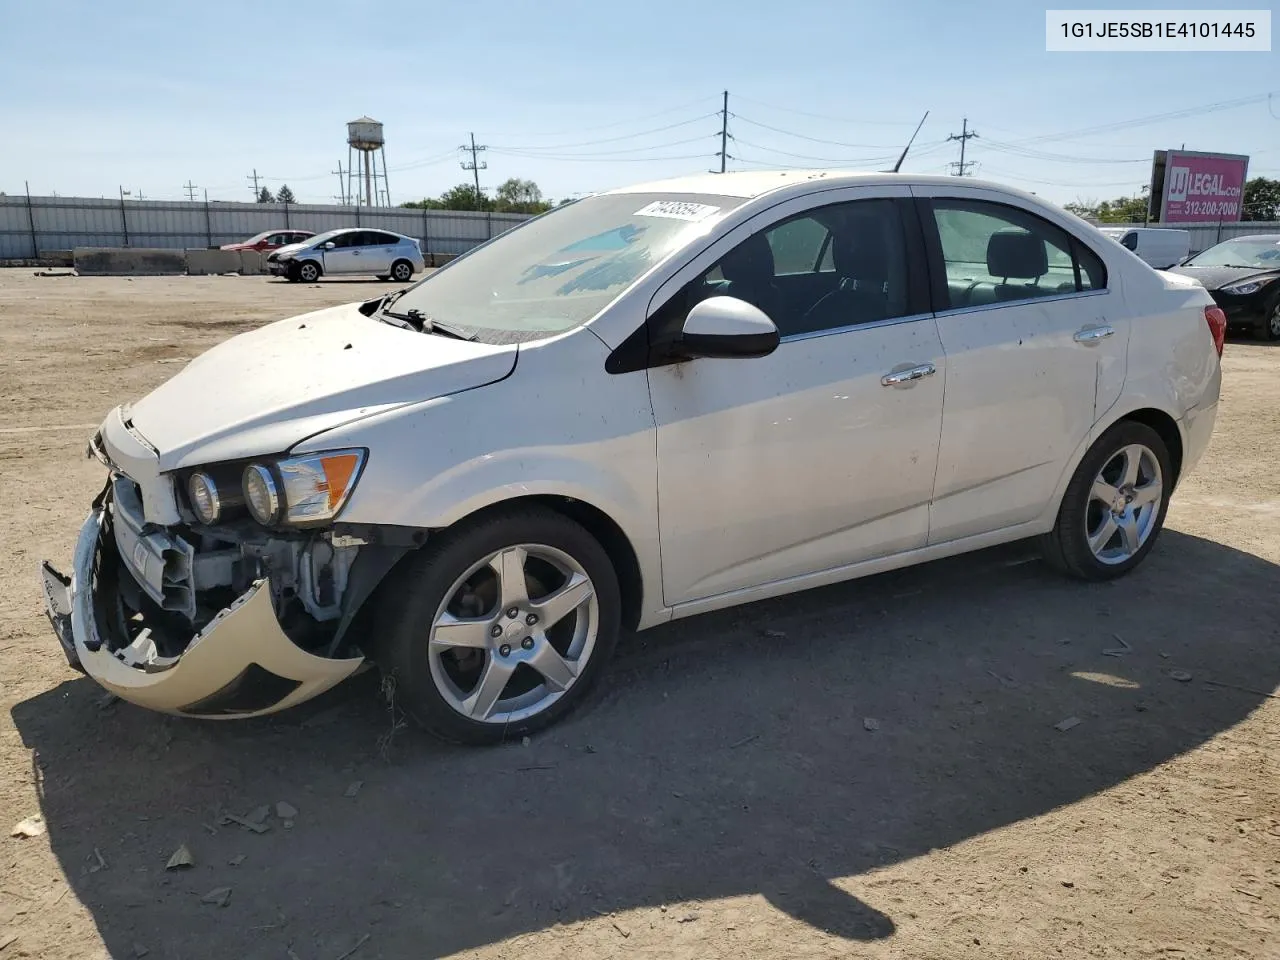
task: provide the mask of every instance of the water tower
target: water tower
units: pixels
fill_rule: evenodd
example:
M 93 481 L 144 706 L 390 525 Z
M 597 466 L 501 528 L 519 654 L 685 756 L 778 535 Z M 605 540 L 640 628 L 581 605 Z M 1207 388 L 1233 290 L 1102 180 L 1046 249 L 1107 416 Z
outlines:
M 347 124 L 349 152 L 348 175 L 348 196 L 351 202 L 357 205 L 373 206 L 390 205 L 385 159 L 385 144 L 382 124 L 366 115 Z

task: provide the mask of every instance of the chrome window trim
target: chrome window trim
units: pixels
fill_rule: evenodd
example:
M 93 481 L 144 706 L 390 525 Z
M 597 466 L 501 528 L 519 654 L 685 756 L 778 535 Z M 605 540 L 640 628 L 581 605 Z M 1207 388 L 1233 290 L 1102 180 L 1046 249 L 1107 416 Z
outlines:
M 806 340 L 869 329 L 874 329 L 931 319 L 934 315 L 930 313 L 920 313 L 905 316 L 852 324 L 810 332 L 785 335 L 780 338 L 780 345 L 786 343 Z
M 1021 305 L 1079 299 L 1089 297 L 1106 295 L 1112 292 L 1109 287 L 1100 290 L 1078 291 L 1042 297 L 1037 297 L 1007 301 L 991 304 L 950 308 L 936 311 L 934 316 L 940 317 L 982 312 Z

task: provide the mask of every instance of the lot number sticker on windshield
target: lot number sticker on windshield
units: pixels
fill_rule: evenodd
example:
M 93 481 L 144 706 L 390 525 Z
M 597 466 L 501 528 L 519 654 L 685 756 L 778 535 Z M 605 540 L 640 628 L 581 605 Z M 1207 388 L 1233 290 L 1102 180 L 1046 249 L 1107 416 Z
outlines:
M 637 211 L 634 215 L 690 221 L 700 221 L 716 213 L 720 207 L 691 202 L 673 201 L 656 201 Z

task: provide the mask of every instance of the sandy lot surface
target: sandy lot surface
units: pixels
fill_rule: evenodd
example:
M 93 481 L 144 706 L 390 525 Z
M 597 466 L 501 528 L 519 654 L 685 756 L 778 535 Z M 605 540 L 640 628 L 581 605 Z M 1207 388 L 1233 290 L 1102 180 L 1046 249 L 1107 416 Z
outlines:
M 478 751 L 449 748 L 391 725 L 370 675 L 278 719 L 221 724 L 174 720 L 103 700 L 97 686 L 68 669 L 42 613 L 35 567 L 43 556 L 65 563 L 102 472 L 81 455 L 89 431 L 113 404 L 142 394 L 214 342 L 265 321 L 374 294 L 383 284 L 328 282 L 305 288 L 259 278 L 56 279 L 0 270 L 0 953 L 0 957 L 327 960 L 456 956 L 495 958 L 1061 957 L 1280 958 L 1280 350 L 1246 340 L 1227 345 L 1222 412 L 1210 454 L 1174 497 L 1166 533 L 1143 569 L 1116 585 L 1086 586 L 1059 579 L 1021 545 L 696 619 L 627 639 L 593 704 L 532 743 Z M 272 804 L 264 834 L 217 821 Z M 31 815 L 44 817 L 44 835 L 12 839 L 9 826 Z M 184 843 L 195 860 L 189 870 L 166 872 L 166 861 Z M 274 811 L 280 800 L 297 809 L 287 824 Z

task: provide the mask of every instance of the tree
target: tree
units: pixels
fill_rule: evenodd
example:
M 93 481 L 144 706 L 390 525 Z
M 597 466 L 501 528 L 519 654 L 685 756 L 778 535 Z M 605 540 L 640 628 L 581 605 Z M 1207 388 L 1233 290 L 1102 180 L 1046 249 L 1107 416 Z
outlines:
M 1272 221 L 1280 219 L 1280 180 L 1257 177 L 1246 182 L 1243 193 L 1242 219 L 1248 221 Z
M 272 203 L 276 201 L 270 190 L 265 186 L 260 189 L 257 199 L 257 203 Z
M 476 188 L 470 184 L 459 184 L 442 194 L 439 200 L 441 209 L 460 211 L 488 211 L 494 209 L 494 202 L 481 191 L 477 192 Z
M 276 201 L 281 203 L 292 204 L 297 202 L 293 193 L 286 183 L 277 192 Z
M 417 201 L 410 201 L 400 204 L 401 208 L 414 209 L 425 209 L 430 210 L 442 208 L 440 200 L 425 197 L 421 200 Z
M 1141 195 L 1134 197 L 1125 197 L 1098 203 L 1078 201 L 1064 205 L 1065 209 L 1083 218 L 1095 220 L 1105 223 L 1143 223 L 1148 217 L 1148 202 L 1145 192 Z
M 541 191 L 536 182 L 512 177 L 500 184 L 496 190 L 493 209 L 500 212 L 536 214 L 550 209 L 551 204 L 544 201 Z

